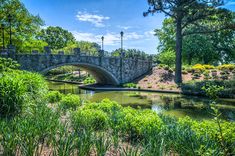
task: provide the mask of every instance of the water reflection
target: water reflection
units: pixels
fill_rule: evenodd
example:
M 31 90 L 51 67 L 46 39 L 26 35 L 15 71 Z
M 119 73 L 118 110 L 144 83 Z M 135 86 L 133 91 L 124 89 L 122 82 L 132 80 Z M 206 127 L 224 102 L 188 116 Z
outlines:
M 105 98 L 108 98 L 112 100 L 116 101 L 124 106 L 130 106 L 136 108 L 140 107 L 146 109 L 152 109 L 158 113 L 161 113 L 179 117 L 189 116 L 196 119 L 213 119 L 211 108 L 210 110 L 209 105 L 210 101 L 205 98 L 189 96 L 185 96 L 173 94 L 152 93 L 146 92 L 136 92 L 120 91 L 100 92 L 102 91 L 97 92 L 85 90 L 80 89 L 77 85 L 65 83 L 52 82 L 48 82 L 50 90 L 57 90 L 63 93 L 68 94 L 68 93 L 79 94 L 83 101 L 88 100 L 94 102 L 98 102 Z M 234 120 L 235 116 L 235 100 L 228 99 L 224 99 L 220 101 L 218 106 L 222 115 L 223 119 Z

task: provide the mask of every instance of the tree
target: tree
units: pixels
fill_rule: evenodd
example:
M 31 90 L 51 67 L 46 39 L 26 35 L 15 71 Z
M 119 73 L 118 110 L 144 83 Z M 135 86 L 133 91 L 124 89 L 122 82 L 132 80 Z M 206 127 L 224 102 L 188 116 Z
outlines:
M 208 29 L 204 29 L 204 25 L 198 26 L 198 29 L 195 31 L 189 31 L 187 32 L 183 30 L 191 25 L 193 25 L 200 20 L 207 19 L 212 21 L 217 19 L 218 18 L 214 19 L 212 15 L 219 14 L 223 14 L 225 10 L 221 9 L 216 9 L 214 8 L 224 4 L 224 0 L 168 0 L 148 0 L 149 8 L 147 12 L 144 12 L 144 16 L 147 16 L 149 14 L 153 14 L 158 12 L 162 12 L 167 16 L 171 17 L 174 21 L 176 33 L 176 65 L 175 82 L 178 83 L 182 83 L 182 77 L 181 73 L 182 63 L 182 46 L 183 36 L 191 34 L 200 33 L 206 33 L 213 32 L 224 29 L 233 28 L 234 28 L 234 25 L 230 25 L 230 23 L 224 23 L 223 27 L 216 28 L 212 25 L 208 31 Z M 223 22 L 222 18 L 219 22 Z
M 146 58 L 148 56 L 145 52 L 138 49 L 123 49 L 123 54 L 124 52 L 125 57 L 139 57 Z M 121 48 L 117 49 L 111 52 L 111 55 L 114 56 L 120 56 L 121 52 Z
M 18 53 L 19 52 L 23 53 L 32 52 L 32 50 L 36 50 L 40 52 L 43 52 L 44 51 L 44 47 L 49 45 L 45 42 L 41 40 L 29 39 L 31 40 L 23 42 L 22 46 L 18 49 Z
M 45 29 L 42 29 L 38 35 L 37 38 L 46 42 L 47 42 L 51 49 L 56 50 L 66 47 L 69 42 L 75 42 L 75 39 L 72 33 L 67 31 L 60 27 L 53 27 L 51 26 Z
M 235 34 L 233 30 L 227 29 L 229 30 L 222 30 L 218 32 L 202 34 L 195 34 L 187 35 L 183 38 L 183 42 L 182 57 L 183 63 L 187 62 L 190 66 L 192 63 L 215 64 L 224 63 L 228 63 L 235 59 L 235 46 L 234 42 L 235 38 Z M 158 38 L 160 42 L 158 49 L 160 53 L 163 53 L 169 49 L 174 49 L 176 41 L 174 35 L 175 35 L 174 22 L 172 18 L 168 18 L 163 21 L 163 25 L 161 29 L 156 29 L 155 34 Z M 204 20 L 196 23 L 198 26 L 202 22 L 207 23 L 213 25 L 217 25 L 217 27 L 221 27 L 220 25 L 224 23 L 216 22 L 211 22 Z M 228 21 L 233 21 L 235 16 L 232 15 L 235 13 L 228 12 L 226 17 Z M 192 26 L 187 28 L 184 30 L 193 32 L 189 29 L 195 29 L 194 31 L 197 31 L 197 27 Z
M 69 42 L 66 47 L 62 48 L 61 50 L 65 52 L 65 53 L 69 53 L 70 52 L 75 48 L 80 48 L 80 50 L 83 54 L 84 53 L 91 55 L 95 55 L 98 56 L 99 52 L 101 49 L 100 45 L 94 42 L 82 41 L 77 41 L 73 42 Z
M 175 53 L 172 49 L 168 49 L 168 50 L 163 52 L 158 55 L 157 56 L 158 61 L 160 61 L 160 63 L 165 64 L 169 66 L 173 66 L 175 63 Z
M 40 17 L 39 16 L 35 16 L 31 14 L 20 0 L 1 0 L 0 3 L 0 24 L 3 24 L 5 29 L 5 45 L 9 44 L 10 24 L 9 19 L 9 15 L 11 16 L 12 36 L 12 40 L 13 46 L 14 44 L 18 50 L 26 40 L 27 41 L 28 41 L 32 39 L 40 28 L 44 23 Z M 2 42 L 2 38 L 1 37 L 0 42 Z

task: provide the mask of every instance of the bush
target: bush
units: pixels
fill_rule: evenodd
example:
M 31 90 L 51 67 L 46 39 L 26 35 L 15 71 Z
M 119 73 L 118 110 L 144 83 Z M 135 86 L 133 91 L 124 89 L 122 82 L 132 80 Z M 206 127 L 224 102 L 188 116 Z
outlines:
M 187 74 L 189 73 L 185 70 L 182 70 L 182 74 L 186 75 Z
M 137 84 L 133 83 L 127 83 L 123 85 L 123 87 L 128 88 L 137 88 Z
M 60 105 L 62 109 L 75 109 L 79 106 L 81 106 L 81 104 L 80 99 L 78 95 L 70 94 L 66 94 L 68 95 L 63 96 L 60 102 Z
M 26 98 L 26 87 L 23 82 L 18 75 L 11 75 L 8 74 L 0 76 L 0 97 L 1 95 L 0 102 L 0 116 L 11 116 L 20 113 L 21 111 Z
M 10 58 L 1 58 L 0 56 L 0 72 L 8 71 L 17 69 L 21 66 L 15 61 L 14 61 Z
M 231 71 L 235 69 L 235 65 L 233 64 L 224 64 L 217 67 L 219 70 L 230 70 Z
M 216 68 L 212 65 L 203 65 L 205 69 L 213 69 Z
M 144 134 L 145 133 L 152 130 L 157 131 L 155 132 L 159 131 L 162 125 L 162 121 L 158 115 L 154 112 L 150 110 L 136 110 L 132 108 L 128 107 L 129 108 L 124 108 L 120 115 L 121 119 L 119 122 L 120 128 L 123 134 L 128 134 L 130 138 L 134 139 L 142 137 Z
M 204 72 L 206 68 L 202 65 L 201 64 L 197 64 L 193 66 L 192 69 L 194 72 L 199 72 L 200 73 Z
M 198 82 L 193 81 L 182 84 L 182 87 L 181 87 L 183 94 L 196 95 L 194 94 L 204 96 L 206 95 L 205 91 L 202 90 L 202 87 L 208 84 L 212 85 L 223 86 L 224 88 L 224 90 L 220 92 L 218 96 L 222 98 L 235 98 L 235 80 L 228 80 L 222 81 L 218 80 L 208 81 L 210 80 L 206 80 Z
M 10 116 L 15 115 L 21 112 L 24 105 L 26 105 L 31 102 L 32 103 L 40 100 L 44 97 L 47 92 L 47 86 L 45 81 L 41 75 L 33 73 L 22 71 L 12 70 L 12 72 L 3 72 L 0 76 L 0 93 L 1 97 L 0 100 L 0 112 L 1 116 Z
M 48 91 L 48 86 L 45 80 L 42 75 L 36 73 L 26 72 L 27 71 L 23 71 L 19 73 L 20 76 L 22 80 L 26 86 L 26 89 L 29 94 L 32 94 L 33 99 L 41 100 L 39 99 L 45 97 L 45 96 Z
M 46 97 L 48 101 L 48 102 L 53 103 L 59 102 L 62 98 L 64 96 L 58 91 L 52 91 L 48 92 L 48 94 L 46 96 Z
M 92 84 L 96 83 L 96 80 L 92 77 L 88 77 L 82 82 L 85 84 Z
M 77 128 L 87 129 L 102 130 L 106 129 L 108 126 L 108 117 L 106 113 L 100 110 L 90 109 L 80 109 L 78 110 L 72 114 L 73 122 L 74 127 Z

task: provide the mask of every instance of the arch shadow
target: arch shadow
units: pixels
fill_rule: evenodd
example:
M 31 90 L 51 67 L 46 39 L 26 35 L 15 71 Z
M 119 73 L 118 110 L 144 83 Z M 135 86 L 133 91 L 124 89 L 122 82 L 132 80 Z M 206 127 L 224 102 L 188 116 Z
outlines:
M 63 63 L 58 65 L 52 66 L 41 71 L 42 74 L 46 74 L 49 71 L 58 67 L 70 65 L 77 66 L 83 70 L 84 70 L 93 75 L 97 82 L 97 84 L 108 85 L 119 85 L 120 83 L 118 79 L 111 73 L 105 69 L 99 66 L 97 66 L 85 63 Z

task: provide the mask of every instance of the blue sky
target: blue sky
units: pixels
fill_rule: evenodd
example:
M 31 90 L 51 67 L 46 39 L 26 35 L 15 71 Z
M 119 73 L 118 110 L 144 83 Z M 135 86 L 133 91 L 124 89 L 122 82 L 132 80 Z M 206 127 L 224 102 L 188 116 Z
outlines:
M 100 44 L 102 34 L 105 38 L 104 45 L 105 50 L 111 51 L 120 47 L 120 32 L 124 30 L 124 48 L 134 48 L 138 49 L 143 50 L 150 54 L 156 54 L 157 52 L 156 48 L 158 44 L 158 40 L 153 34 L 153 30 L 157 28 L 161 28 L 162 22 L 165 17 L 163 14 L 157 14 L 153 16 L 143 17 L 143 12 L 148 9 L 147 0 L 22 0 L 26 7 L 32 13 L 36 15 L 39 14 L 41 18 L 45 21 L 46 26 L 59 26 L 72 32 L 77 40 L 85 40 L 93 42 L 96 42 Z M 235 0 L 229 0 L 225 7 L 235 11 Z

